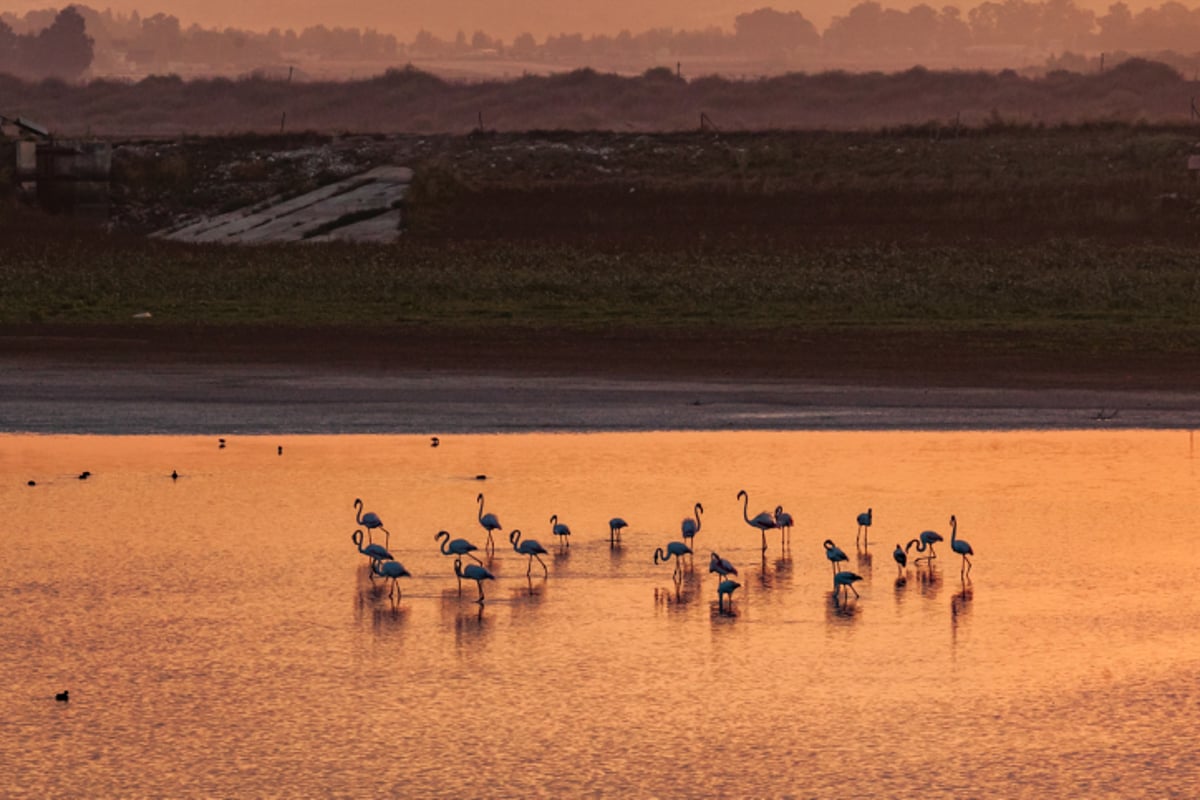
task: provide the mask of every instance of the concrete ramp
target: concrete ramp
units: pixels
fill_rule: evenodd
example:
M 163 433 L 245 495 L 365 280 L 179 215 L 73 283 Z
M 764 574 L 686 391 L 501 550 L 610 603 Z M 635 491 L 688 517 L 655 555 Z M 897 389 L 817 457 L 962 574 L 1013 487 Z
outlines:
M 379 167 L 299 196 L 286 199 L 275 197 L 249 207 L 210 218 L 189 221 L 180 226 L 156 232 L 154 236 L 178 241 L 237 244 L 257 244 L 340 240 L 351 241 L 390 242 L 399 237 L 401 218 L 400 205 L 407 193 L 412 177 L 411 169 L 403 167 Z

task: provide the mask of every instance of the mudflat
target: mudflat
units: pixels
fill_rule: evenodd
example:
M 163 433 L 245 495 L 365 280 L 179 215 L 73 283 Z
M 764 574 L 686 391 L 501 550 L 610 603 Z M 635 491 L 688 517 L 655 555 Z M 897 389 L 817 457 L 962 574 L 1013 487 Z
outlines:
M 424 433 L 549 430 L 745 429 L 1190 428 L 1200 426 L 1200 354 L 1063 348 L 1016 333 L 812 329 L 672 330 L 443 329 L 429 326 L 228 326 L 30 324 L 0 326 L 0 429 L 8 431 L 87 433 Z

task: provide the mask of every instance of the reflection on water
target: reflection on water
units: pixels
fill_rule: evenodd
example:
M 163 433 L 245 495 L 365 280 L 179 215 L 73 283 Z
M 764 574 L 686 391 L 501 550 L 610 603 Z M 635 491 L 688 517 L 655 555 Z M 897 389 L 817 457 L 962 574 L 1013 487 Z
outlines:
M 1026 796 L 1158 796 L 1200 780 L 1190 755 L 1200 674 L 1200 595 L 1187 589 L 1200 577 L 1195 468 L 1186 432 L 1047 433 L 685 433 L 442 437 L 435 449 L 426 437 L 232 437 L 222 449 L 211 438 L 0 437 L 0 508 L 4 508 L 0 668 L 8 690 L 0 696 L 0 775 L 13 796 L 532 796 L 843 796 L 850 769 L 856 796 L 957 797 L 999 793 Z M 361 519 L 354 498 L 388 524 L 381 539 L 410 572 L 392 589 L 348 539 Z M 461 582 L 433 534 L 472 542 L 495 580 Z M 689 557 L 655 565 L 654 550 L 677 538 L 699 501 L 704 509 Z M 507 545 L 518 526 L 546 544 L 548 574 Z M 892 551 L 928 529 L 946 537 L 899 566 Z M 976 552 L 969 578 L 949 541 L 951 514 Z M 740 586 L 723 600 L 711 555 L 730 560 Z M 746 523 L 781 506 L 794 518 L 791 532 Z M 494 512 L 505 523 L 489 556 L 481 516 Z M 855 593 L 834 594 L 836 570 L 856 572 Z M 871 508 L 870 544 L 850 539 L 865 508 Z M 571 524 L 570 546 L 552 536 L 551 514 Z M 847 559 L 833 563 L 824 540 L 842 544 Z M 630 523 L 614 541 L 614 510 Z M 479 474 L 488 474 L 486 508 L 479 500 Z

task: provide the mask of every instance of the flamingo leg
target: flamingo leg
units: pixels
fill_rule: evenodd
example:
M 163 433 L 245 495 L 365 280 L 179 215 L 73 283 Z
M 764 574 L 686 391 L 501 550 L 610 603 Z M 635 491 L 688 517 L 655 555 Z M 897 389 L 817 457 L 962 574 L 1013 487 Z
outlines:
M 388 549 L 390 552 L 390 532 L 385 528 L 380 528 L 385 534 L 385 549 Z
M 477 585 L 479 592 L 479 596 L 476 602 L 482 604 L 484 601 L 484 596 L 482 588 L 482 581 L 477 581 Z
M 476 556 L 473 553 L 469 552 L 465 555 L 467 555 L 474 560 L 479 564 L 482 566 L 482 561 Z
M 527 573 L 527 577 L 530 577 L 531 573 L 532 565 L 533 555 L 531 554 L 528 560 Z
M 490 557 L 494 552 L 494 544 L 492 531 L 489 527 L 487 534 L 486 551 Z
M 767 546 L 765 538 L 765 529 L 761 529 L 762 545 L 762 552 L 765 553 L 767 549 Z
M 548 576 L 548 569 L 547 567 L 538 554 L 534 554 L 534 556 L 539 562 L 543 567 L 544 573 L 547 578 Z

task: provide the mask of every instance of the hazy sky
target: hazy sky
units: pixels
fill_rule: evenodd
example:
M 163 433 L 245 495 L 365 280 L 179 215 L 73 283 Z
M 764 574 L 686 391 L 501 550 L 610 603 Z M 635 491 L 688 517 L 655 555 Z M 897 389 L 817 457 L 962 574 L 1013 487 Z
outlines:
M 714 25 L 731 30 L 735 15 L 767 6 L 780 11 L 799 10 L 822 30 L 833 16 L 843 15 L 861 0 L 663 0 L 649 3 L 644 0 L 340 0 L 254 0 L 79 0 L 93 8 L 127 12 L 137 9 L 143 16 L 160 11 L 178 16 L 185 26 L 195 22 L 204 27 L 235 27 L 263 30 L 273 27 L 298 29 L 318 24 L 377 29 L 409 40 L 422 27 L 446 39 L 461 29 L 468 35 L 479 29 L 507 40 L 526 30 L 540 39 L 551 33 L 615 33 L 625 27 L 635 33 L 653 27 L 693 29 Z M 6 0 L 4 9 L 18 13 L 56 5 L 45 0 Z M 1114 0 L 1076 0 L 1078 6 L 1103 12 Z M 908 10 L 921 0 L 883 0 L 882 5 Z M 1163 0 L 1132 0 L 1127 4 L 1135 11 L 1147 5 L 1158 6 Z M 929 5 L 941 9 L 945 0 L 925 0 Z M 958 3 L 966 9 L 978 5 L 981 0 Z

